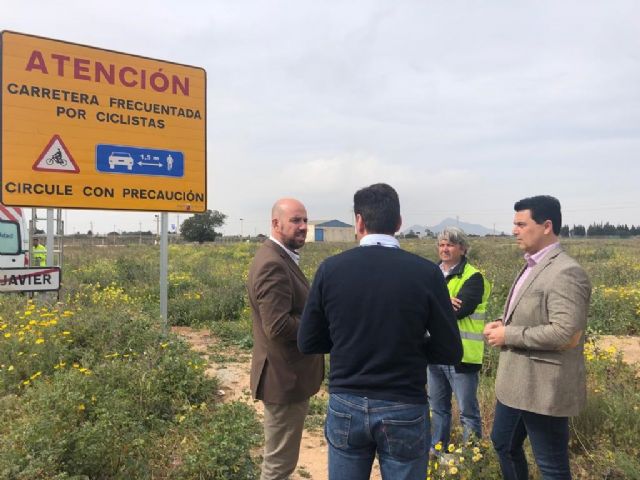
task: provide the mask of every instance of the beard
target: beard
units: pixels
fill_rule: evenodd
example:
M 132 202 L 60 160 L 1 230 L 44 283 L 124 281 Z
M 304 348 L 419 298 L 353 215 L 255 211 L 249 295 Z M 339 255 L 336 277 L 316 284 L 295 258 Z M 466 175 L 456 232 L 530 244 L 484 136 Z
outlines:
M 296 250 L 304 246 L 306 239 L 306 231 L 302 232 L 296 231 L 293 235 L 289 236 L 285 236 L 283 231 L 281 237 L 282 235 L 282 242 L 288 249 L 292 250 Z
M 303 247 L 305 243 L 306 239 L 305 237 L 299 238 L 301 237 L 293 237 L 285 240 L 284 245 L 291 250 L 296 250 Z

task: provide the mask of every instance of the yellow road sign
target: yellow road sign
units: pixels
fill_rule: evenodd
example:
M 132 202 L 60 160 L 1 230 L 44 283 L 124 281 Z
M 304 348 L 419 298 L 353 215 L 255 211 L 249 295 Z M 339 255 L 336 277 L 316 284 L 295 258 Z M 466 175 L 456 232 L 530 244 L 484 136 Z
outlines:
M 2 184 L 0 202 L 9 205 L 44 207 L 187 212 L 203 212 L 206 208 L 206 74 L 205 69 L 3 30 L 1 46 L 2 89 L 0 93 L 2 122 L 0 168 Z

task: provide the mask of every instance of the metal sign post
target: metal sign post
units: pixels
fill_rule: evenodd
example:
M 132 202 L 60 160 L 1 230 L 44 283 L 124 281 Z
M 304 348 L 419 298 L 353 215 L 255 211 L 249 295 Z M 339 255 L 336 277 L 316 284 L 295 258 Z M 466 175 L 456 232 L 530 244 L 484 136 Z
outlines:
M 46 247 L 47 251 L 46 258 L 46 266 L 54 266 L 54 230 L 53 226 L 54 222 L 53 217 L 53 209 L 49 207 L 46 211 Z
M 168 317 L 168 245 L 168 212 L 161 212 L 161 226 L 160 249 L 160 310 L 163 330 L 165 334 L 167 333 Z

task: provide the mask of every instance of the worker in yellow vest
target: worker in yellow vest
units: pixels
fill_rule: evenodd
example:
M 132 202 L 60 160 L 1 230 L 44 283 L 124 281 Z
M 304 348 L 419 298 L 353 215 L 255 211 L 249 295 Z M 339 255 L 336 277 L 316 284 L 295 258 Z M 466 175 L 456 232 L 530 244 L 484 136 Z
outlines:
M 468 263 L 466 256 L 469 246 L 467 237 L 462 229 L 455 227 L 448 227 L 436 237 L 440 261 L 439 266 L 446 280 L 453 308 L 457 318 L 464 350 L 461 363 L 457 365 L 428 365 L 428 393 L 433 425 L 432 440 L 432 452 L 436 453 L 436 444 L 441 443 L 444 452 L 449 443 L 451 426 L 451 402 L 453 393 L 458 404 L 463 428 L 463 441 L 470 441 L 473 437 L 482 438 L 481 419 L 477 391 L 484 350 L 484 340 L 483 333 L 487 302 L 491 289 L 490 284 L 478 269 Z
M 46 266 L 46 262 L 47 250 L 45 246 L 40 243 L 38 238 L 33 238 L 32 257 L 33 259 L 32 264 L 35 266 Z

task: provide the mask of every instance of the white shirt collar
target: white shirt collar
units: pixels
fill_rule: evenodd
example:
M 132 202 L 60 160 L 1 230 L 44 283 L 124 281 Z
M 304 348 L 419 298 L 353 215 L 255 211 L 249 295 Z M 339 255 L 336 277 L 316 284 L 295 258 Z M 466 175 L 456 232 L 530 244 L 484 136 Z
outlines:
M 445 268 L 444 263 L 441 262 L 439 265 L 440 269 L 445 277 L 446 277 L 450 274 L 448 273 L 452 271 L 460 264 L 460 262 L 448 269 Z
M 399 242 L 394 236 L 383 234 L 369 234 L 360 239 L 360 246 L 374 246 L 376 245 L 393 248 L 400 248 Z
M 278 240 L 272 236 L 270 236 L 269 239 L 281 247 L 292 259 L 296 264 L 297 265 L 299 265 L 300 257 L 300 255 L 296 252 L 291 250 L 286 247 Z

